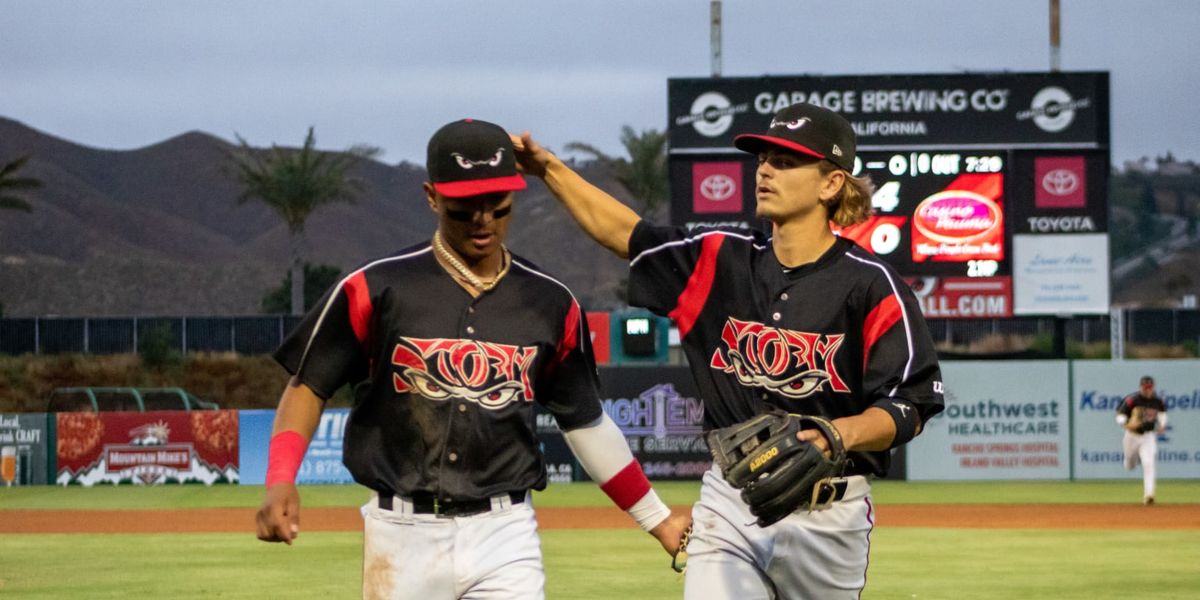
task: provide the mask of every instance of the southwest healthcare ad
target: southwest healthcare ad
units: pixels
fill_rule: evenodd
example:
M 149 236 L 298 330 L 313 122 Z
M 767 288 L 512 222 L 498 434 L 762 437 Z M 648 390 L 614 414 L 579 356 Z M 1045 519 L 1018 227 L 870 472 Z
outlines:
M 1125 397 L 1137 391 L 1140 377 L 1147 374 L 1155 379 L 1155 393 L 1166 403 L 1168 419 L 1166 431 L 1158 436 L 1157 475 L 1159 479 L 1185 479 L 1200 478 L 1200 361 L 1124 361 L 1073 361 L 1075 442 L 1074 471 L 1076 479 L 1142 479 L 1140 466 L 1129 472 L 1123 468 L 1122 429 L 1115 421 L 1116 410 Z
M 908 445 L 906 463 L 908 480 L 994 480 L 1017 479 L 1068 479 L 1070 467 L 1068 365 L 1067 361 L 1015 361 L 1009 362 L 956 361 L 941 363 L 945 388 L 946 409 L 927 423 L 924 432 Z
M 167 483 L 237 483 L 239 478 L 238 467 L 239 443 L 238 410 L 209 411 L 187 411 L 83 413 L 56 413 L 57 449 L 57 476 L 55 482 L 61 485 L 76 484 L 89 487 L 99 483 L 149 485 Z
M 350 410 L 346 408 L 331 408 L 324 411 L 297 474 L 297 484 L 344 484 L 355 483 L 342 461 L 343 443 L 345 428 L 348 421 Z M 241 483 L 249 485 L 264 485 L 267 463 L 267 453 L 275 414 L 275 410 L 242 410 L 240 420 L 241 452 L 240 456 L 241 472 Z

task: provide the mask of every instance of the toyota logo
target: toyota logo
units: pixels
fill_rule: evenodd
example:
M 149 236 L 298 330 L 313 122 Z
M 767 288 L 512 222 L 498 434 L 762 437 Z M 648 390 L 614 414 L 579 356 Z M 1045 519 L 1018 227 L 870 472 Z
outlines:
M 712 174 L 702 180 L 700 184 L 700 194 L 705 198 L 711 201 L 717 202 L 724 201 L 732 197 L 736 190 L 736 184 L 732 178 L 723 174 Z
M 1077 174 L 1070 170 L 1061 168 L 1052 170 L 1046 173 L 1042 179 L 1041 185 L 1045 191 L 1053 195 L 1062 196 L 1070 195 L 1078 189 L 1080 185 L 1080 180 Z

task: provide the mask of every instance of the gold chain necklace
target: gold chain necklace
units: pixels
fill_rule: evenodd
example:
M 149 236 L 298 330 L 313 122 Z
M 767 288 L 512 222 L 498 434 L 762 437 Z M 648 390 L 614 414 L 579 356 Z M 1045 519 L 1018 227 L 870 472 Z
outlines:
M 495 277 L 486 282 L 481 279 L 458 260 L 444 247 L 439 231 L 435 231 L 433 238 L 433 245 L 438 254 L 469 284 L 482 292 L 487 292 L 494 288 L 507 273 L 511 265 L 511 257 L 506 247 L 502 244 L 502 267 Z

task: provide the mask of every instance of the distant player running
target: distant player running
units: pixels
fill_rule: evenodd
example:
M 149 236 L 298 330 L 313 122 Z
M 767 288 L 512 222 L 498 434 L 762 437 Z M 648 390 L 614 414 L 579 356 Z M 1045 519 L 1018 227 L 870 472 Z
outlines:
M 1124 465 L 1127 470 L 1133 470 L 1140 463 L 1143 469 L 1143 503 L 1147 505 L 1155 504 L 1156 477 L 1157 436 L 1165 431 L 1168 420 L 1165 403 L 1156 395 L 1154 379 L 1147 374 L 1141 378 L 1138 392 L 1128 395 L 1117 409 L 1116 422 L 1125 429 L 1123 437 Z
M 830 481 L 813 504 L 829 505 L 828 510 L 797 511 L 766 527 L 757 526 L 758 516 L 716 467 L 705 475 L 690 544 L 684 596 L 689 599 L 763 599 L 772 598 L 857 599 L 864 586 L 873 516 L 868 477 L 886 473 L 889 449 L 913 439 L 926 420 L 943 409 L 940 373 L 934 348 L 913 293 L 893 269 L 868 252 L 832 233 L 829 222 L 844 226 L 861 221 L 870 214 L 870 181 L 852 176 L 856 139 L 849 123 L 828 109 L 798 103 L 777 113 L 765 135 L 739 135 L 736 146 L 758 156 L 756 213 L 774 224 L 771 237 L 745 230 L 661 228 L 642 221 L 633 211 L 584 180 L 526 134 L 515 140 L 521 165 L 529 173 L 540 176 L 586 232 L 616 255 L 630 259 L 629 302 L 673 318 L 704 403 L 706 429 L 727 428 L 774 410 L 826 418 L 849 452 L 844 478 Z M 806 429 L 795 436 L 824 450 L 830 443 L 818 429 Z
M 354 401 L 345 434 L 344 461 L 356 481 L 374 492 L 363 512 L 365 518 L 363 598 L 484 599 L 543 598 L 544 571 L 530 491 L 544 489 L 548 480 L 534 425 L 534 401 L 552 413 L 577 459 L 613 501 L 674 554 L 689 518 L 671 513 L 655 494 L 620 430 L 601 410 L 586 318 L 566 286 L 506 249 L 504 242 L 513 206 L 513 192 L 524 188 L 508 135 L 497 125 L 469 119 L 448 124 L 433 135 L 428 146 L 426 201 L 439 220 L 431 241 L 369 263 L 340 281 L 279 348 L 275 357 L 293 376 L 281 399 L 270 444 L 265 498 L 256 518 L 259 539 L 291 544 L 299 532 L 299 495 L 293 482 L 326 400 L 345 383 L 353 387 Z

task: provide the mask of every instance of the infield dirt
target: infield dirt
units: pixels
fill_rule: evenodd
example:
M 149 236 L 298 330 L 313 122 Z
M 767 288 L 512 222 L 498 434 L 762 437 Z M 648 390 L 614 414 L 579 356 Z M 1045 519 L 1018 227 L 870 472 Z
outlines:
M 1161 504 L 1150 506 L 1135 504 L 896 504 L 876 507 L 876 527 L 1087 529 L 1200 529 L 1200 504 Z M 174 510 L 0 510 L 0 533 L 126 533 L 253 532 L 255 510 L 242 507 Z M 615 508 L 538 508 L 537 513 L 540 527 L 547 529 L 578 528 L 622 528 L 635 526 L 627 515 Z M 360 531 L 362 520 L 357 508 L 308 508 L 301 511 L 302 531 Z

